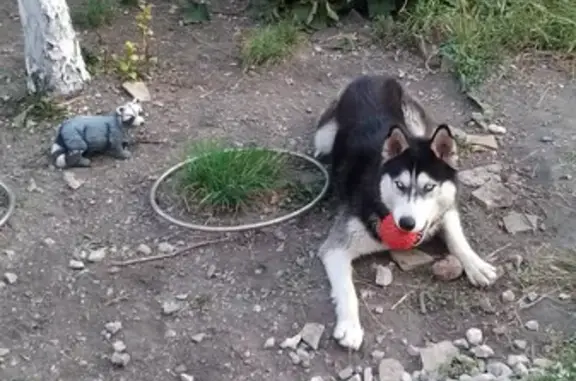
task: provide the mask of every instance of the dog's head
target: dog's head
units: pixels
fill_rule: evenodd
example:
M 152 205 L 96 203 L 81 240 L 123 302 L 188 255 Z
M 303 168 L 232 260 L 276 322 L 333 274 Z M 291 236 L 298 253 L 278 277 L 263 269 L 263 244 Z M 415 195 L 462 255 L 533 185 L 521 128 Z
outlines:
M 122 122 L 123 125 L 129 127 L 135 127 L 143 125 L 145 121 L 143 115 L 143 110 L 139 99 L 135 99 L 121 106 L 116 109 L 116 113 Z
M 448 208 L 456 202 L 457 186 L 457 175 L 455 167 L 457 159 L 457 145 L 447 125 L 439 125 L 430 139 L 414 138 L 409 138 L 400 127 L 394 126 L 390 131 L 384 143 L 382 152 L 383 156 L 382 174 L 379 186 L 382 201 L 390 211 L 397 226 L 403 230 L 415 232 L 424 232 L 430 225 L 435 223 Z

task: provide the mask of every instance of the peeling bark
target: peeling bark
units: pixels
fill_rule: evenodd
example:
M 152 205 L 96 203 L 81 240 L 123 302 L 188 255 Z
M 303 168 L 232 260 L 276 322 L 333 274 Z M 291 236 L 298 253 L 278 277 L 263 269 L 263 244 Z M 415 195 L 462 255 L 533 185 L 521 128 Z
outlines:
M 47 92 L 62 95 L 69 95 L 81 90 L 91 78 L 86 68 L 71 20 L 68 6 L 65 0 L 18 0 L 20 15 L 25 41 L 25 58 L 28 77 L 27 84 L 28 90 L 33 93 Z

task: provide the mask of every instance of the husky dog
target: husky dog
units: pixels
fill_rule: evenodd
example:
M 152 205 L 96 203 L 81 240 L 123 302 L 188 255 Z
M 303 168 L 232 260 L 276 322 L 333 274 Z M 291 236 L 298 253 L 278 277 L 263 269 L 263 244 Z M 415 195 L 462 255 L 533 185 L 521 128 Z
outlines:
M 457 204 L 457 172 L 455 168 L 457 157 L 456 143 L 447 125 L 435 123 L 416 99 L 410 96 L 396 79 L 384 76 L 360 76 L 347 85 L 319 119 L 314 140 L 317 157 L 328 156 L 331 160 L 333 185 L 339 200 L 339 212 L 327 238 L 318 250 L 331 286 L 331 295 L 335 304 L 336 324 L 333 335 L 342 346 L 356 350 L 361 346 L 364 334 L 359 317 L 359 306 L 352 275 L 352 261 L 360 256 L 386 250 L 378 234 L 379 221 L 390 213 L 398 228 L 420 234 L 418 245 L 441 232 L 450 252 L 460 260 L 470 282 L 476 286 L 488 286 L 496 280 L 497 274 L 494 267 L 479 257 L 471 247 L 463 231 Z
M 64 121 L 59 127 L 57 135 L 51 149 L 51 156 L 53 164 L 58 168 L 75 167 L 90 167 L 91 160 L 83 156 L 98 153 L 106 153 L 118 159 L 127 159 L 131 157 L 131 153 L 126 148 L 129 142 L 126 128 L 138 126 L 144 124 L 143 111 L 139 100 L 136 99 L 118 107 L 113 113 L 107 115 L 87 116 L 75 116 Z

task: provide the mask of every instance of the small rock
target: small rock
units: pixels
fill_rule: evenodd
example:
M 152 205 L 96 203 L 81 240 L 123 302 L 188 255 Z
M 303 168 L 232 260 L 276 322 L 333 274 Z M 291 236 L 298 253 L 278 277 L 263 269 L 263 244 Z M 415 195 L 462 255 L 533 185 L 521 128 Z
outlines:
M 295 365 L 296 365 L 300 364 L 301 360 L 299 356 L 294 352 L 290 351 L 288 354 L 290 358 L 292 363 Z
M 514 201 L 516 200 L 516 195 L 512 192 L 500 182 L 494 181 L 489 181 L 479 188 L 472 192 L 472 196 L 478 200 L 488 211 L 497 208 L 503 208 L 512 206 Z
M 561 293 L 559 294 L 558 295 L 558 299 L 562 301 L 563 301 L 567 300 L 571 298 L 570 294 L 565 293 Z
M 89 262 L 101 262 L 105 257 L 107 253 L 107 252 L 106 248 L 100 248 L 96 250 L 94 250 L 89 253 L 87 258 Z
M 537 293 L 532 291 L 527 294 L 526 297 L 527 298 L 529 302 L 535 302 L 538 298 L 539 297 Z
M 432 266 L 432 271 L 434 275 L 439 279 L 443 281 L 451 281 L 456 279 L 460 277 L 463 273 L 463 267 L 460 261 L 456 256 L 452 255 L 448 255 L 443 259 L 435 262 Z
M 503 218 L 504 226 L 507 232 L 513 235 L 517 233 L 529 231 L 536 231 L 538 227 L 538 217 L 533 215 L 522 213 L 512 212 Z
M 78 180 L 73 172 L 69 171 L 63 171 L 63 179 L 66 184 L 73 190 L 76 190 L 80 188 L 84 183 L 84 181 L 82 181 Z
M 124 367 L 127 366 L 131 359 L 130 355 L 128 353 L 124 353 L 114 352 L 110 359 L 112 363 L 113 364 L 120 367 Z
M 180 381 L 194 381 L 194 377 L 185 373 L 181 373 L 179 377 L 180 377 Z
M 310 381 L 324 381 L 322 377 L 320 376 L 315 376 L 311 378 Z
M 292 337 L 288 338 L 286 338 L 279 346 L 283 349 L 287 348 L 296 349 L 301 340 L 301 336 L 302 335 L 298 334 Z
M 401 381 L 412 381 L 412 377 L 409 373 L 405 372 L 404 372 L 401 378 Z M 416 379 L 415 381 L 417 381 Z
M 404 271 L 410 271 L 415 269 L 429 264 L 435 261 L 433 257 L 420 250 L 416 250 L 404 251 L 390 251 L 390 255 L 394 262 Z
M 363 380 L 361 381 L 373 381 L 374 379 L 373 373 L 373 369 L 370 367 L 366 367 L 363 371 Z
M 501 296 L 503 302 L 508 303 L 510 303 L 514 301 L 515 299 L 515 295 L 513 291 L 511 290 L 507 290 L 503 292 Z
M 509 355 L 507 359 L 507 365 L 511 367 L 515 367 L 518 364 L 527 364 L 531 363 L 527 356 L 522 354 L 523 355 Z
M 360 374 L 356 374 L 352 376 L 349 380 L 350 381 L 362 381 L 362 376 Z
M 483 340 L 483 334 L 481 330 L 477 328 L 471 328 L 466 331 L 466 338 L 469 343 L 474 346 L 479 345 Z
M 459 354 L 459 350 L 449 341 L 441 341 L 443 342 L 436 343 L 420 349 L 420 355 L 423 366 L 423 370 L 427 372 L 435 372 L 442 366 L 450 363 Z
M 480 345 L 475 347 L 470 350 L 473 355 L 477 358 L 482 359 L 489 358 L 493 356 L 494 356 L 494 352 L 492 348 L 485 344 L 484 345 Z
M 470 381 L 493 381 L 497 378 L 494 375 L 487 373 L 483 374 L 479 374 L 471 377 Z
M 506 134 L 507 130 L 505 127 L 495 124 L 489 124 L 487 128 L 489 132 L 494 133 L 492 134 L 497 134 L 501 135 Z
M 384 312 L 384 307 L 380 306 L 378 306 L 374 308 L 374 312 L 377 314 L 383 314 Z
M 69 261 L 69 268 L 76 270 L 81 270 L 85 268 L 85 266 L 84 262 L 77 260 L 73 259 Z
M 120 340 L 118 340 L 113 343 L 113 350 L 116 352 L 123 352 L 126 350 L 126 346 L 124 342 Z
M 525 323 L 525 327 L 527 330 L 534 331 L 538 331 L 539 329 L 539 325 L 538 321 L 534 320 L 530 320 Z
M 300 359 L 300 363 L 303 367 L 307 368 L 310 367 L 311 360 L 311 356 L 310 355 L 304 348 L 298 348 L 296 352 L 296 353 Z
M 391 284 L 393 280 L 393 276 L 392 272 L 389 267 L 380 265 L 379 264 L 376 268 L 376 276 L 375 283 L 380 286 L 384 287 L 389 285 Z
M 200 343 L 205 339 L 206 335 L 205 333 L 199 333 L 192 336 L 191 335 L 191 340 L 195 343 Z
M 152 250 L 148 245 L 144 244 L 140 244 L 137 248 L 137 252 L 146 256 L 151 255 L 152 251 Z
M 469 348 L 469 344 L 467 340 L 462 338 L 463 339 L 457 339 L 453 341 L 453 344 L 458 348 L 463 349 L 467 349 Z
M 405 372 L 404 368 L 400 362 L 396 359 L 388 358 L 389 359 L 384 359 L 380 361 L 378 369 L 379 381 L 401 381 L 402 377 Z
M 10 349 L 6 348 L 0 348 L 0 357 L 4 357 L 8 355 L 10 353 Z
M 408 345 L 407 350 L 408 354 L 411 356 L 419 356 L 420 352 L 420 348 L 417 347 L 413 345 Z
M 170 253 L 174 251 L 174 246 L 167 242 L 162 242 L 158 244 L 158 251 L 162 253 Z
M 182 308 L 182 304 L 180 302 L 172 300 L 169 300 L 162 303 L 162 313 L 165 315 L 170 315 L 178 311 Z
M 492 180 L 498 181 L 502 180 L 501 179 L 502 164 L 492 164 L 490 165 L 476 167 L 472 169 L 467 170 L 463 170 L 458 173 L 458 178 L 461 183 L 467 186 L 477 188 Z
M 340 380 L 347 380 L 353 375 L 354 371 L 353 367 L 351 366 L 349 366 L 345 368 L 338 372 L 338 376 Z
M 522 363 L 517 363 L 513 368 L 513 373 L 521 377 L 526 375 L 530 372 L 529 371 L 526 365 Z
M 549 136 L 542 136 L 540 139 L 541 142 L 548 143 L 553 142 L 553 138 Z
M 18 279 L 18 276 L 14 273 L 10 272 L 6 272 L 5 274 L 4 272 L 4 281 L 8 284 L 12 285 L 16 283 Z
M 466 144 L 472 146 L 478 146 L 489 149 L 496 150 L 499 148 L 498 143 L 496 139 L 493 135 L 478 135 L 468 134 L 466 138 Z
M 501 362 L 492 362 L 488 364 L 487 365 L 486 370 L 491 374 L 497 377 L 508 377 L 512 375 L 513 371 L 505 364 Z
M 170 339 L 168 338 L 173 338 L 177 336 L 177 332 L 175 330 L 169 329 L 165 332 L 164 337 Z
M 264 344 L 264 349 L 269 349 L 274 347 L 275 345 L 275 338 L 273 337 L 271 337 L 267 339 Z
M 319 323 L 306 323 L 300 332 L 301 340 L 308 344 L 312 349 L 317 350 L 322 335 L 325 329 L 325 326 Z
M 109 322 L 105 324 L 105 329 L 112 335 L 113 335 L 120 331 L 122 328 L 123 327 L 121 322 L 119 321 L 112 321 L 114 322 Z
M 138 99 L 143 102 L 147 102 L 151 100 L 151 96 L 149 91 L 145 83 L 140 81 L 129 81 L 122 84 L 123 89 L 131 96 L 136 99 Z
M 544 358 L 535 358 L 533 361 L 534 368 L 535 367 L 544 369 L 549 368 L 554 365 L 554 362 L 548 359 Z
M 211 279 L 214 275 L 216 271 L 216 266 L 214 264 L 210 264 L 206 272 L 206 277 L 207 279 Z
M 514 340 L 513 343 L 514 347 L 518 348 L 516 349 L 525 350 L 527 347 L 527 341 L 525 340 L 521 340 L 517 339 L 519 340 Z
M 380 350 L 375 350 L 371 352 L 371 357 L 375 360 L 379 361 L 383 359 L 385 356 L 385 352 Z
M 470 381 L 472 380 L 472 376 L 465 374 L 462 375 L 461 374 L 458 380 L 459 381 Z

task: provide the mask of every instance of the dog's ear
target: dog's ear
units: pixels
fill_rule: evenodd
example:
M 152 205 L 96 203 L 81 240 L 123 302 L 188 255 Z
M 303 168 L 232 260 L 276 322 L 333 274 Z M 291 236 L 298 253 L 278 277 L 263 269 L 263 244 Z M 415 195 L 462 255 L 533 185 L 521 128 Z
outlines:
M 388 160 L 392 158 L 401 154 L 405 150 L 409 147 L 408 139 L 401 128 L 397 124 L 391 128 L 387 138 L 384 143 L 382 154 L 384 160 Z
M 125 107 L 124 106 L 119 106 L 116 110 L 116 112 L 118 115 L 122 115 L 124 113 L 125 109 Z
M 438 126 L 431 139 L 430 145 L 431 149 L 437 157 L 454 167 L 456 166 L 458 157 L 457 154 L 457 144 L 449 128 L 446 124 L 442 124 Z

